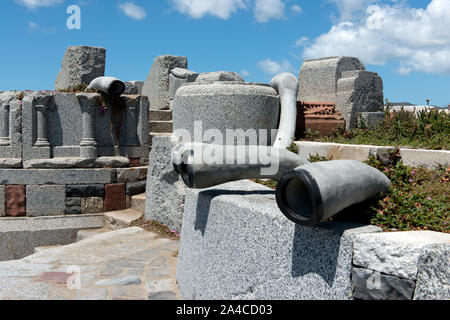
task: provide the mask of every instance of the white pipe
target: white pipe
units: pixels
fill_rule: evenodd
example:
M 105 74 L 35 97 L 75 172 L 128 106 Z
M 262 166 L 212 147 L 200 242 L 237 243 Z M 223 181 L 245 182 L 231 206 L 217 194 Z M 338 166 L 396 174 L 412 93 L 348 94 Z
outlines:
M 98 90 L 108 94 L 112 96 L 119 96 L 125 92 L 126 88 L 125 84 L 119 79 L 118 78 L 110 77 L 99 77 L 95 79 L 94 79 L 89 85 L 87 89 L 96 90 Z
M 274 77 L 271 81 L 270 85 L 279 93 L 281 102 L 281 108 L 280 123 L 276 140 L 273 147 L 285 150 L 291 146 L 295 138 L 297 115 L 297 111 L 298 79 L 290 73 L 281 73 Z

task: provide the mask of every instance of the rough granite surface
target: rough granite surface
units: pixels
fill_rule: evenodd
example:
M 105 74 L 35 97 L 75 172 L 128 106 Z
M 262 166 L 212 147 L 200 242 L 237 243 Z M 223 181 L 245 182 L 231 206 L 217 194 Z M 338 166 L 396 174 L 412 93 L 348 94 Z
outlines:
M 171 156 L 174 145 L 170 136 L 157 136 L 153 138 L 153 146 L 150 155 L 150 163 L 147 175 L 146 200 L 146 206 L 145 215 L 146 219 L 155 220 L 167 226 L 172 230 L 176 230 L 177 232 L 181 232 L 184 206 L 184 200 L 186 192 L 186 187 L 180 176 L 174 170 Z
M 169 109 L 170 104 L 169 87 L 169 78 L 171 70 L 177 67 L 187 69 L 187 57 L 168 55 L 163 55 L 156 58 L 148 75 L 142 90 L 142 94 L 148 97 L 150 104 L 150 109 L 153 110 Z
M 231 145 L 236 144 L 249 144 L 256 145 L 258 142 L 249 140 L 251 130 L 258 141 L 262 145 L 270 144 L 271 130 L 278 129 L 280 106 L 279 97 L 273 88 L 266 86 L 229 82 L 217 82 L 212 84 L 200 84 L 186 85 L 178 89 L 174 100 L 173 115 L 175 136 L 184 136 L 184 141 L 197 142 L 214 143 Z M 259 129 L 268 130 L 267 135 L 260 135 Z M 234 130 L 234 135 L 227 134 L 227 130 Z M 202 136 L 194 136 L 197 130 Z M 207 132 L 213 134 L 209 138 Z M 242 138 L 244 142 L 239 142 Z
M 89 85 L 91 81 L 98 77 L 104 76 L 106 59 L 106 49 L 97 47 L 81 46 L 73 46 L 67 48 L 62 63 L 62 67 L 56 78 L 55 85 L 55 90 L 72 88 L 83 83 Z
M 205 300 L 209 299 L 296 300 L 344 300 L 351 299 L 352 291 L 351 280 L 353 239 L 359 234 L 377 232 L 381 230 L 377 227 L 340 223 L 330 223 L 311 228 L 296 225 L 285 218 L 278 208 L 273 190 L 249 181 L 239 181 L 204 190 L 187 190 L 177 271 L 177 278 L 182 298 Z
M 414 299 L 417 300 L 450 300 L 450 243 L 445 244 L 436 244 L 425 247 L 419 259 L 418 266 L 417 284 Z
M 391 275 L 406 279 L 416 280 L 419 269 L 419 260 L 422 255 L 423 251 L 427 246 L 435 244 L 450 245 L 450 235 L 444 233 L 424 231 L 418 232 L 403 232 L 383 233 L 359 235 L 355 241 L 353 262 L 355 266 L 369 269 L 383 273 L 387 275 Z

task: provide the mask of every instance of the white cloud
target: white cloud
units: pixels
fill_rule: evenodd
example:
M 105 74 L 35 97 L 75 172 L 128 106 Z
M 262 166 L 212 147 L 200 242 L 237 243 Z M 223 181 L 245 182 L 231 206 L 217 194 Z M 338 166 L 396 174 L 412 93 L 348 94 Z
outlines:
M 312 44 L 305 49 L 303 54 L 305 58 L 317 58 L 329 56 L 346 55 L 359 57 L 366 63 L 378 65 L 384 65 L 390 61 L 396 61 L 399 65 L 398 73 L 407 74 L 412 71 L 439 74 L 450 74 L 450 22 L 449 16 L 450 6 L 450 0 L 432 0 L 426 9 L 411 8 L 402 4 L 394 5 L 372 5 L 367 8 L 364 16 L 358 19 L 339 23 L 333 26 L 328 33 L 323 34 L 314 40 Z
M 291 9 L 294 13 L 301 14 L 303 12 L 302 8 L 298 5 L 293 5 L 291 8 Z
M 168 0 L 172 7 L 179 12 L 195 19 L 199 19 L 209 15 L 218 17 L 224 20 L 228 19 L 234 13 L 241 9 L 244 10 L 251 8 L 253 8 L 255 18 L 257 22 L 267 22 L 274 19 L 283 19 L 285 16 L 285 9 L 286 5 L 284 0 Z M 292 10 L 298 13 L 301 8 L 297 5 L 293 5 Z
M 309 38 L 307 37 L 302 37 L 300 38 L 296 41 L 294 45 L 296 46 L 294 47 L 299 47 L 304 46 L 309 42 Z
M 43 27 L 36 23 L 31 21 L 29 22 L 28 23 L 28 32 L 33 33 L 38 32 L 48 34 L 55 33 L 56 31 L 57 30 L 53 27 Z
M 355 15 L 363 13 L 368 4 L 376 2 L 375 0 L 328 0 L 336 4 L 340 13 L 340 20 L 342 21 L 351 20 Z
M 218 17 L 225 20 L 229 18 L 231 14 L 235 12 L 239 9 L 245 9 L 246 7 L 244 1 L 240 0 L 171 0 L 172 6 L 178 11 L 183 14 L 186 14 L 191 17 L 197 19 L 201 18 L 207 15 L 217 16 Z
M 278 74 L 282 72 L 289 72 L 294 73 L 296 72 L 294 68 L 288 60 L 284 59 L 281 62 L 273 61 L 269 59 L 261 60 L 258 64 L 259 68 L 265 73 L 272 76 Z
M 255 8 L 254 12 L 256 20 L 259 22 L 267 22 L 272 19 L 284 19 L 285 4 L 280 0 L 255 0 Z
M 133 19 L 138 20 L 142 20 L 146 18 L 147 14 L 144 8 L 137 5 L 132 2 L 125 2 L 127 3 L 120 4 L 119 7 L 125 14 Z
M 240 73 L 242 76 L 247 77 L 251 75 L 251 73 L 244 69 L 245 70 L 241 70 Z
M 15 0 L 15 2 L 21 5 L 25 6 L 30 9 L 35 9 L 39 7 L 50 7 L 55 5 L 60 4 L 64 1 L 62 0 Z

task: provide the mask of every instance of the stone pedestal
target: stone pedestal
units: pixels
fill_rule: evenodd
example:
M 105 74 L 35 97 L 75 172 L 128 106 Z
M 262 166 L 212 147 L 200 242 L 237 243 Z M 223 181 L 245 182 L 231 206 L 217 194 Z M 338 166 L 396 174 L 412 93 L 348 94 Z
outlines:
M 177 270 L 177 278 L 182 299 L 207 300 L 211 299 L 230 300 L 349 300 L 352 295 L 351 273 L 352 267 L 353 239 L 359 234 L 381 231 L 376 227 L 342 223 L 326 223 L 313 228 L 296 225 L 285 218 L 276 204 L 274 191 L 263 186 L 249 181 L 239 181 L 204 190 L 187 190 Z

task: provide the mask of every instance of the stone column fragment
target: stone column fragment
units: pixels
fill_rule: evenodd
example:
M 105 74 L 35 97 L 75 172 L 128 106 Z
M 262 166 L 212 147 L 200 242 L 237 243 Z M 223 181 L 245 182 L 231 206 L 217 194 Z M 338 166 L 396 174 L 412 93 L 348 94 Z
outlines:
M 10 124 L 10 118 L 9 120 L 10 112 L 10 106 L 9 104 L 5 104 L 1 106 L 0 107 L 0 119 L 1 123 L 0 124 L 0 146 L 9 146 L 10 144 L 10 128 L 9 130 Z
M 37 139 L 35 145 L 37 147 L 49 147 L 50 145 L 47 134 L 47 111 L 48 107 L 44 105 L 36 105 L 37 117 Z
M 97 143 L 95 139 L 95 116 L 94 112 L 96 104 L 94 98 L 93 100 L 93 95 L 87 94 L 78 94 L 77 96 L 79 101 L 82 112 L 82 140 L 80 144 L 80 158 L 93 159 L 97 157 Z

